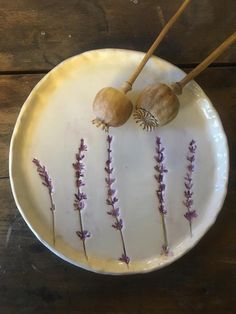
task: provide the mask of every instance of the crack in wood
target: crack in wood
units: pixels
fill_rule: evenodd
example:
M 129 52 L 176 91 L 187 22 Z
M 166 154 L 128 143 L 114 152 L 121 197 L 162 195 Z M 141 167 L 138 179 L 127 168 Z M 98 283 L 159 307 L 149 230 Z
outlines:
M 4 71 L 0 71 L 0 76 L 9 75 L 9 76 L 18 75 L 32 75 L 47 74 L 51 69 L 50 67 L 49 69 L 35 70 L 28 70 Z M 236 67 L 236 62 L 231 62 L 233 63 L 213 63 L 207 67 L 210 68 L 223 68 L 221 67 L 227 68 L 232 67 Z M 176 64 L 177 67 L 182 68 L 194 68 L 200 63 L 183 63 L 179 64 Z

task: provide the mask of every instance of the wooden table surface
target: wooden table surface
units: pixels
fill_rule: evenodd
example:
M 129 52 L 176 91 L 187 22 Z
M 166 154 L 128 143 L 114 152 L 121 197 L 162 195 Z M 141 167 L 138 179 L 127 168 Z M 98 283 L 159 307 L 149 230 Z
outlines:
M 26 225 L 19 213 L 14 202 L 9 184 L 8 163 L 9 142 L 18 113 L 27 96 L 35 85 L 47 72 L 64 59 L 87 50 L 108 47 L 117 47 L 145 51 L 163 25 L 179 6 L 181 0 L 4 0 L 0 0 L 0 310 L 1 314 L 26 313 L 117 313 L 235 313 L 236 303 L 236 45 L 227 51 L 208 69 L 197 80 L 213 102 L 220 115 L 228 138 L 230 151 L 230 168 L 228 192 L 223 208 L 215 224 L 194 249 L 169 267 L 144 275 L 114 277 L 96 274 L 74 267 L 55 256 L 39 242 Z M 155 53 L 188 71 L 198 63 L 215 47 L 236 29 L 236 0 L 215 1 L 211 0 L 198 1 L 194 0 Z

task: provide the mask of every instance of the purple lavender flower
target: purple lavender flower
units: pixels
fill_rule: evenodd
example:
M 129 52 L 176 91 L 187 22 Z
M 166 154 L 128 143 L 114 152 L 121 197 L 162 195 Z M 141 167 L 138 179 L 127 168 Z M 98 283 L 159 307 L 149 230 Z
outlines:
M 47 188 L 50 200 L 50 205 L 51 203 L 50 209 L 52 216 L 52 231 L 53 245 L 55 246 L 56 239 L 55 234 L 55 221 L 54 212 L 56 208 L 54 203 L 52 195 L 53 193 L 53 187 L 52 180 L 49 175 L 47 171 L 45 166 L 40 164 L 40 162 L 38 159 L 34 158 L 32 161 L 36 166 L 37 167 L 37 171 L 42 181 L 42 184 Z
M 108 146 L 107 150 L 108 156 L 108 158 L 105 164 L 105 168 L 104 169 L 107 174 L 105 181 L 107 185 L 107 195 L 106 204 L 112 207 L 111 208 L 107 213 L 109 215 L 114 218 L 114 222 L 112 226 L 115 230 L 119 231 L 122 243 L 123 251 L 123 253 L 119 260 L 127 264 L 128 267 L 130 260 L 130 259 L 127 255 L 122 229 L 123 229 L 123 221 L 120 217 L 120 211 L 118 207 L 116 207 L 116 203 L 118 202 L 118 198 L 115 195 L 117 190 L 113 188 L 113 185 L 115 181 L 115 179 L 112 175 L 114 170 L 112 167 L 112 155 L 111 157 L 112 151 L 111 146 L 113 138 L 112 136 L 108 135 L 107 138 Z
M 197 214 L 195 210 L 193 210 L 186 212 L 184 215 L 184 217 L 190 222 L 191 222 L 193 218 L 197 218 L 198 215 Z
M 122 230 L 123 226 L 123 222 L 122 219 L 118 219 L 116 215 L 115 216 L 116 220 L 114 224 L 112 224 L 112 227 L 118 230 Z
M 46 170 L 45 166 L 41 165 L 38 159 L 34 158 L 32 162 L 36 165 L 37 169 L 37 171 L 42 180 L 42 184 L 47 187 L 50 194 L 53 192 L 52 180 L 51 179 L 48 174 L 47 170 Z
M 76 233 L 81 240 L 84 241 L 85 239 L 90 237 L 91 236 L 90 232 L 89 232 L 86 230 L 82 231 L 77 231 Z
M 76 161 L 73 165 L 73 166 L 75 170 L 75 176 L 76 180 L 75 181 L 77 189 L 77 193 L 73 196 L 75 196 L 74 201 L 74 210 L 78 211 L 79 215 L 80 231 L 76 231 L 77 236 L 79 237 L 83 244 L 84 253 L 86 258 L 87 259 L 88 259 L 85 242 L 87 238 L 91 236 L 90 232 L 86 230 L 84 230 L 83 225 L 82 215 L 81 212 L 86 206 L 87 195 L 82 191 L 82 187 L 86 186 L 85 185 L 84 178 L 85 166 L 83 162 L 83 161 L 85 157 L 84 152 L 88 151 L 87 150 L 87 147 L 84 142 L 84 139 L 81 139 L 80 144 L 78 151 L 76 155 Z
M 197 217 L 196 209 L 195 211 L 193 208 L 193 190 L 192 192 L 193 184 L 193 178 L 192 178 L 194 170 L 195 155 L 197 147 L 196 143 L 193 139 L 189 144 L 188 148 L 188 152 L 186 158 L 188 163 L 187 166 L 187 172 L 185 177 L 184 178 L 184 184 L 185 188 L 184 193 L 184 197 L 185 199 L 183 203 L 186 208 L 187 208 L 187 212 L 183 216 L 188 220 L 190 229 L 190 234 L 192 238 L 192 223 L 193 219 Z
M 111 209 L 110 211 L 107 211 L 107 214 L 112 216 L 113 217 L 119 217 L 120 213 L 119 210 L 119 208 L 113 208 L 115 209 Z
M 122 256 L 118 259 L 121 261 L 127 264 L 128 265 L 130 261 L 130 258 L 124 254 L 122 254 Z
M 164 177 L 165 175 L 168 171 L 163 163 L 165 158 L 164 153 L 164 147 L 162 147 L 161 140 L 158 136 L 156 139 L 156 154 L 154 158 L 157 163 L 155 167 L 153 168 L 158 172 L 154 176 L 158 184 L 158 186 L 156 192 L 157 197 L 159 202 L 159 206 L 158 208 L 161 216 L 162 224 L 163 231 L 164 243 L 162 246 L 163 252 L 166 255 L 170 254 L 169 253 L 168 241 L 166 225 L 165 218 L 166 213 L 167 215 L 167 210 L 165 206 L 165 194 L 166 186 L 164 182 Z

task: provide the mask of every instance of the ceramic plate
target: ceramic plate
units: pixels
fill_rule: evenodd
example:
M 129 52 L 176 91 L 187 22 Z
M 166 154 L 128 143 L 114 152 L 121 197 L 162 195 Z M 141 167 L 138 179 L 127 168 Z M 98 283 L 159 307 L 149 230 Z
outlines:
M 227 141 L 218 115 L 207 96 L 194 81 L 187 85 L 180 99 L 181 105 L 179 115 L 169 125 L 147 133 L 137 126 L 132 116 L 123 127 L 111 129 L 109 135 L 92 125 L 91 121 L 94 117 L 92 109 L 92 103 L 97 91 L 106 86 L 120 87 L 143 57 L 143 53 L 125 50 L 103 49 L 84 53 L 64 61 L 44 77 L 36 86 L 24 104 L 17 121 L 12 138 L 10 150 L 10 179 L 15 200 L 20 211 L 28 225 L 40 241 L 58 256 L 73 264 L 92 271 L 111 274 L 125 274 L 146 272 L 166 266 L 176 260 L 194 246 L 214 222 L 221 208 L 226 193 L 228 174 L 228 150 Z M 160 82 L 171 83 L 182 79 L 185 73 L 173 65 L 154 56 L 148 63 L 129 94 L 130 99 L 135 102 L 141 90 L 148 85 Z

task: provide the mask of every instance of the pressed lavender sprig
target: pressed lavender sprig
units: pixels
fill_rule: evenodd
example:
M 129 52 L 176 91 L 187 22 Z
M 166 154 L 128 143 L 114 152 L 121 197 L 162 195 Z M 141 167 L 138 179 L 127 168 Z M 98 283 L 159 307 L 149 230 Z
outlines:
M 186 208 L 187 208 L 187 212 L 183 216 L 188 220 L 190 229 L 190 234 L 192 238 L 192 220 L 197 217 L 196 209 L 195 211 L 193 208 L 193 177 L 195 157 L 195 154 L 197 147 L 196 143 L 193 139 L 189 144 L 187 156 L 186 158 L 188 162 L 187 167 L 187 172 L 185 177 L 184 178 L 184 187 L 185 185 L 184 195 L 185 199 L 183 203 Z
M 32 161 L 36 166 L 37 167 L 37 171 L 42 181 L 42 184 L 47 188 L 49 196 L 51 207 L 50 205 L 50 209 L 52 217 L 52 230 L 53 244 L 55 247 L 55 218 L 54 216 L 55 206 L 52 195 L 53 193 L 53 187 L 52 180 L 49 175 L 47 171 L 45 166 L 40 164 L 40 162 L 38 159 L 34 158 Z
M 79 215 L 79 218 L 80 230 L 76 232 L 77 236 L 79 237 L 83 244 L 83 248 L 86 259 L 88 259 L 86 248 L 86 242 L 85 244 L 86 239 L 90 237 L 91 235 L 89 231 L 85 230 L 84 231 L 82 216 L 81 211 L 85 208 L 86 204 L 87 195 L 82 191 L 82 187 L 85 186 L 84 178 L 84 174 L 85 166 L 83 162 L 83 160 L 85 157 L 84 152 L 87 151 L 87 147 L 84 142 L 84 139 L 81 139 L 80 144 L 78 151 L 76 155 L 76 161 L 73 165 L 74 169 L 75 169 L 75 173 L 77 192 L 74 196 L 75 196 L 74 205 L 74 210 L 78 211 Z
M 123 252 L 119 260 L 127 264 L 128 267 L 130 260 L 130 259 L 127 255 L 122 229 L 123 229 L 123 221 L 120 216 L 120 211 L 118 206 L 117 205 L 118 199 L 115 195 L 116 191 L 113 187 L 114 181 L 115 183 L 115 179 L 116 178 L 112 177 L 113 170 L 114 170 L 112 166 L 112 152 L 111 145 L 113 138 L 112 136 L 108 135 L 107 137 L 108 147 L 107 151 L 108 155 L 108 158 L 106 162 L 105 171 L 107 174 L 107 178 L 106 176 L 105 181 L 107 185 L 107 197 L 106 201 L 107 205 L 111 206 L 111 209 L 106 213 L 109 215 L 113 217 L 114 218 L 114 222 L 111 226 L 118 231 L 119 231 L 122 243 L 123 251 Z
M 164 183 L 164 178 L 165 174 L 169 171 L 165 168 L 164 161 L 164 147 L 162 147 L 160 137 L 156 137 L 156 155 L 153 157 L 155 158 L 157 165 L 153 168 L 156 170 L 157 174 L 155 174 L 155 178 L 158 184 L 158 188 L 156 191 L 157 197 L 159 201 L 159 207 L 158 207 L 161 217 L 163 231 L 164 243 L 162 246 L 163 251 L 165 255 L 169 255 L 169 249 L 167 231 L 165 219 L 165 215 L 167 214 L 167 210 L 165 206 L 165 192 L 166 186 Z

